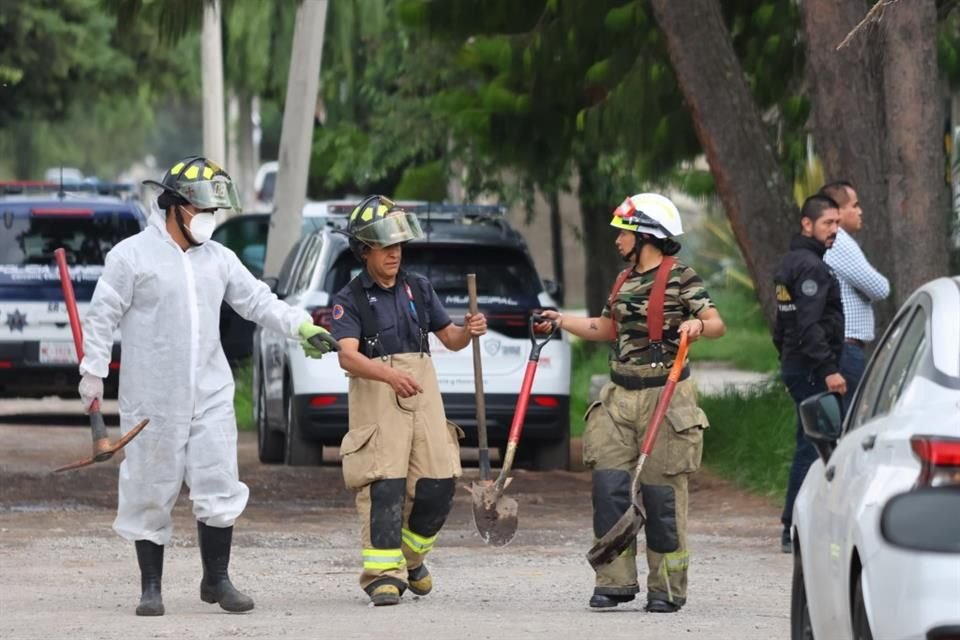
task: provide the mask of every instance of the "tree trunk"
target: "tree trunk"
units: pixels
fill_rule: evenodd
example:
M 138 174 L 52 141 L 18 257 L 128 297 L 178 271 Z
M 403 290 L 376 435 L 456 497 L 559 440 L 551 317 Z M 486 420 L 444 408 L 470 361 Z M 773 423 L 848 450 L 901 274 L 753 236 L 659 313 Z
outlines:
M 839 51 L 835 48 L 863 18 L 869 6 L 861 0 L 808 0 L 802 4 L 807 45 L 807 79 L 812 103 L 811 122 L 817 152 L 824 164 L 826 182 L 846 179 L 854 185 L 863 209 L 864 226 L 857 238 L 871 264 L 886 276 L 892 277 L 895 269 L 888 212 L 887 171 L 885 151 L 888 141 L 885 127 L 884 92 L 881 56 L 872 54 L 881 47 L 874 28 L 864 28 Z M 892 302 L 876 305 L 879 331 L 890 318 L 895 308 Z
M 238 168 L 238 181 L 240 185 L 240 193 L 245 207 L 250 207 L 256 199 L 254 184 L 255 175 L 258 168 L 254 148 L 253 105 L 254 97 L 246 93 L 240 93 L 237 97 L 238 107 L 236 125 L 236 136 Z
M 322 56 L 328 0 L 302 0 L 298 9 L 286 93 L 278 161 L 278 169 L 273 211 L 271 216 L 264 270 L 264 276 L 277 276 L 287 254 L 301 237 L 302 210 L 305 203 L 310 155 Z
M 944 170 L 943 133 L 944 114 L 936 58 L 936 10 L 934 0 L 903 1 L 887 6 L 879 23 L 860 30 L 839 52 L 836 45 L 862 20 L 869 6 L 861 0 L 807 0 L 803 4 L 807 50 L 807 77 L 813 103 L 812 122 L 817 149 L 824 162 L 828 180 L 849 179 L 855 186 L 864 211 L 864 228 L 858 239 L 871 263 L 891 280 L 893 295 L 884 303 L 877 305 L 877 332 L 881 332 L 895 311 L 919 284 L 947 272 L 947 207 L 942 180 Z
M 218 164 L 225 163 L 224 87 L 222 51 L 221 9 L 219 0 L 215 0 L 204 4 L 201 50 L 203 118 L 203 154 Z
M 665 37 L 673 69 L 692 117 L 699 141 L 706 154 L 720 199 L 723 203 L 768 321 L 772 327 L 775 311 L 773 273 L 781 257 L 787 250 L 790 235 L 799 230 L 799 219 L 776 154 L 771 134 L 764 123 L 748 88 L 717 0 L 651 0 L 654 16 Z
M 588 316 L 600 316 L 618 272 L 626 266 L 619 258 L 614 246 L 616 231 L 609 226 L 613 210 L 625 195 L 613 193 L 608 181 L 600 175 L 593 161 L 581 161 L 578 168 L 579 176 L 579 186 L 578 190 L 581 212 L 582 242 L 589 261 L 585 274 L 585 298 Z
M 937 69 L 937 10 L 934 0 L 913 0 L 892 5 L 885 11 L 880 27 L 883 43 L 886 126 L 889 138 L 887 148 L 889 220 L 894 241 L 891 245 L 897 268 L 890 272 L 895 300 L 899 306 L 919 285 L 948 273 L 948 207 L 944 195 L 944 169 L 943 127 L 945 113 Z
M 554 188 L 546 195 L 549 206 L 552 252 L 552 264 L 554 280 L 558 288 L 558 294 L 555 301 L 558 305 L 563 306 L 565 296 L 563 234 L 563 228 L 558 191 Z

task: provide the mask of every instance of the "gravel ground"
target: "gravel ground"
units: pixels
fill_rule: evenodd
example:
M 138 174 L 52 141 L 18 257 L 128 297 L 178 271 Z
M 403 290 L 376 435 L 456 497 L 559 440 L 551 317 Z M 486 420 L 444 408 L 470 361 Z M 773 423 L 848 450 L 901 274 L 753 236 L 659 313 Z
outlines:
M 675 615 L 647 614 L 638 600 L 606 612 L 590 611 L 586 605 L 592 589 L 592 573 L 583 556 L 591 541 L 589 475 L 581 472 L 518 473 L 508 492 L 520 502 L 520 531 L 512 544 L 501 549 L 484 546 L 474 530 L 467 491 L 459 491 L 451 516 L 429 563 L 435 579 L 435 591 L 423 599 L 406 594 L 400 606 L 372 609 L 357 585 L 358 561 L 357 529 L 351 494 L 344 490 L 336 465 L 313 468 L 270 467 L 256 462 L 254 434 L 241 434 L 241 476 L 251 487 L 251 504 L 237 525 L 231 574 L 236 585 L 257 600 L 254 612 L 232 616 L 199 601 L 200 562 L 188 500 L 184 492 L 175 510 L 176 526 L 173 544 L 167 549 L 164 582 L 165 617 L 140 619 L 133 614 L 140 589 L 133 546 L 110 531 L 116 497 L 116 461 L 67 475 L 52 475 L 48 469 L 87 454 L 90 433 L 81 422 L 64 415 L 43 413 L 31 404 L 32 415 L 7 415 L 0 426 L 0 639 L 92 638 L 382 638 L 388 634 L 418 638 L 642 638 L 646 640 L 685 638 L 757 639 L 788 638 L 790 558 L 778 552 L 779 508 L 765 499 L 743 493 L 703 471 L 692 482 L 690 538 L 692 561 L 688 606 Z M 476 477 L 476 469 L 467 469 L 464 485 Z M 6 401 L 4 413 L 16 413 Z

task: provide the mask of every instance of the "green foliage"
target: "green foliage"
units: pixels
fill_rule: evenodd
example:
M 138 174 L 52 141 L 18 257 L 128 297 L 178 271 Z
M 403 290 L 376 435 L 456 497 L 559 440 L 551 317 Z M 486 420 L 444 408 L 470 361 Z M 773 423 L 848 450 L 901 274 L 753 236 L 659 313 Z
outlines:
M 446 200 L 447 196 L 447 190 L 448 178 L 442 161 L 437 160 L 423 165 L 407 167 L 401 179 L 393 193 L 397 199 L 414 200 L 423 200 L 438 202 Z
M 575 339 L 572 344 L 572 349 L 570 413 L 570 420 L 571 436 L 578 437 L 582 435 L 584 427 L 583 417 L 587 409 L 592 375 L 609 374 L 608 360 L 609 352 L 604 345 Z
M 238 429 L 242 431 L 252 431 L 256 429 L 253 412 L 252 385 L 252 361 L 248 359 L 232 368 L 235 384 L 234 407 Z
M 747 489 L 765 495 L 783 498 L 795 443 L 795 407 L 789 395 L 780 384 L 772 383 L 751 393 L 730 393 L 720 396 L 700 396 L 699 403 L 712 425 L 705 432 L 703 463 L 707 467 Z
M 430 164 L 444 158 L 448 143 L 446 114 L 437 106 L 442 87 L 456 85 L 456 68 L 449 64 L 458 48 L 440 39 L 422 37 L 396 21 L 397 3 L 380 0 L 345 0 L 330 4 L 328 31 L 331 35 L 325 47 L 321 92 L 327 118 L 314 134 L 308 193 L 315 198 L 375 190 L 392 194 L 407 168 Z M 409 179 L 423 184 L 424 175 L 414 172 Z
M 188 95 L 199 86 L 199 66 L 183 63 L 182 51 L 160 46 L 155 24 L 138 21 L 125 30 L 116 29 L 116 19 L 103 10 L 98 0 L 41 0 L 36 2 L 8 3 L 0 14 L 0 161 L 0 173 L 19 178 L 34 178 L 46 167 L 60 165 L 77 166 L 94 175 L 109 179 L 133 160 L 142 156 L 147 135 L 154 121 L 155 105 L 168 94 Z M 182 40 L 181 45 L 199 47 L 198 38 Z
M 113 96 L 137 91 L 144 72 L 167 67 L 168 60 L 150 60 L 146 66 L 140 62 L 147 54 L 148 45 L 136 39 L 145 35 L 148 29 L 138 28 L 127 34 L 114 34 L 114 19 L 101 11 L 97 0 L 38 0 L 30 2 L 7 2 L 0 15 L 0 127 L 7 127 L 20 120 L 51 120 L 64 117 L 74 102 L 90 102 L 104 95 Z
M 760 306 L 754 293 L 742 287 L 710 287 L 709 293 L 726 325 L 727 330 L 724 336 L 718 339 L 704 339 L 696 341 L 690 348 L 691 358 L 696 361 L 708 361 L 725 362 L 736 368 L 749 371 L 768 372 L 776 371 L 779 367 L 778 357 Z

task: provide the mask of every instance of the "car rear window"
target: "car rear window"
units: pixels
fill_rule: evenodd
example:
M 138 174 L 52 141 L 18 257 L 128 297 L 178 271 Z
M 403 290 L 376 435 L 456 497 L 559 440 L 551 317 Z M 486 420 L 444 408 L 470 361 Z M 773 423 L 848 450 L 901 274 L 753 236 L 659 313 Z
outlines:
M 65 249 L 77 299 L 83 302 L 90 299 L 97 280 L 102 272 L 105 256 L 112 247 L 125 238 L 139 232 L 142 226 L 142 219 L 138 211 L 131 208 L 111 210 L 98 206 L 96 211 L 72 203 L 43 205 L 28 203 L 0 203 L 0 300 L 61 300 L 62 295 L 53 251 L 61 247 Z
M 467 291 L 466 273 L 477 273 L 478 296 L 504 300 L 535 299 L 542 290 L 539 278 L 525 252 L 511 248 L 461 245 L 432 245 L 410 244 L 403 249 L 403 269 L 426 275 L 442 300 L 447 296 L 465 296 Z M 345 251 L 337 259 L 324 284 L 324 289 L 331 293 L 339 291 L 361 268 L 350 251 Z
M 117 243 L 140 230 L 140 222 L 128 212 L 99 212 L 95 215 L 80 209 L 73 210 L 81 213 L 71 213 L 69 209 L 36 208 L 31 215 L 14 215 L 10 212 L 2 212 L 3 231 L 0 235 L 0 264 L 12 266 L 43 265 L 54 265 L 54 249 L 64 247 L 69 264 L 84 266 L 103 266 L 106 253 Z

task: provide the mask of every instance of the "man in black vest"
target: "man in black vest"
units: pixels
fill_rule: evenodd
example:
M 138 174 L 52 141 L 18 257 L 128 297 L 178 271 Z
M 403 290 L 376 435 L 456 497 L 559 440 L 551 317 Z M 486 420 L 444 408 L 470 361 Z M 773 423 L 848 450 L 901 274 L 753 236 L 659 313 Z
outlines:
M 447 421 L 429 350 L 428 333 L 432 331 L 446 348 L 456 352 L 470 344 L 471 338 L 487 332 L 484 314 L 466 314 L 464 326 L 453 325 L 427 278 L 401 270 L 402 244 L 423 236 L 416 217 L 382 196 L 370 196 L 352 212 L 346 231 L 354 254 L 365 266 L 362 272 L 333 297 L 333 334 L 341 346 L 340 365 L 349 375 L 349 431 L 340 444 L 345 485 L 357 491 L 357 506 L 360 517 L 363 567 L 359 582 L 375 606 L 397 604 L 406 588 L 423 597 L 432 590 L 432 577 L 422 561 L 433 547 L 452 505 L 456 479 L 461 473 L 458 441 L 463 432 Z
M 791 396 L 797 405 L 810 396 L 827 390 L 842 394 L 846 393 L 846 383 L 839 368 L 844 339 L 844 319 L 839 282 L 823 259 L 824 254 L 833 244 L 838 232 L 839 212 L 837 203 L 826 195 L 819 194 L 807 198 L 801 209 L 801 232 L 792 238 L 789 251 L 782 260 L 775 275 L 777 314 L 773 340 L 780 356 L 782 378 Z M 810 465 L 817 457 L 816 450 L 804 435 L 798 412 L 796 427 L 796 446 L 788 483 L 785 506 L 781 520 L 783 525 L 781 544 L 783 553 L 792 553 L 791 536 L 793 504 Z

